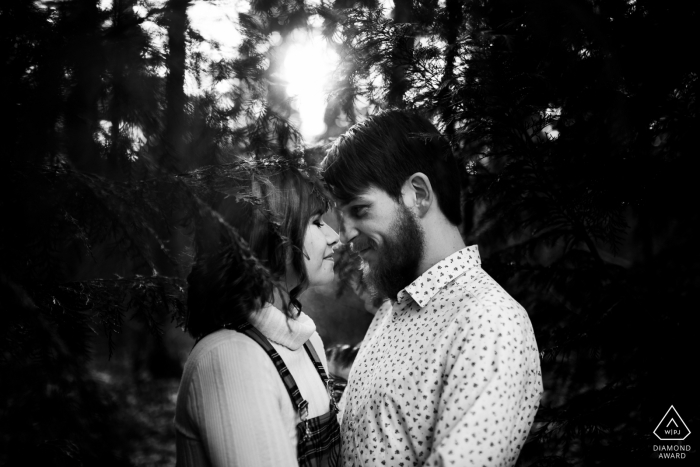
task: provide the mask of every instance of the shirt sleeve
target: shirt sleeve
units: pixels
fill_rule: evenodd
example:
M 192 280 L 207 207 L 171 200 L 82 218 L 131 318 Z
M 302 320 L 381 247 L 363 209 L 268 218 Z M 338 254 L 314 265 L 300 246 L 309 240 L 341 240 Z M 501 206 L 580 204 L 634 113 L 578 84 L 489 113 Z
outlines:
M 285 424 L 279 398 L 288 396 L 284 388 L 280 391 L 281 380 L 272 362 L 263 349 L 254 342 L 237 341 L 223 344 L 202 355 L 197 367 L 197 375 L 190 389 L 200 393 L 190 399 L 197 405 L 192 407 L 204 448 L 213 467 L 235 466 L 248 467 L 298 467 L 295 443 L 289 432 L 289 423 Z
M 438 409 L 432 450 L 424 465 L 428 466 L 456 465 L 465 466 L 508 466 L 514 464 L 528 435 L 541 396 L 541 377 L 539 371 L 539 359 L 530 324 L 522 321 L 524 310 L 514 315 L 509 311 L 480 308 L 467 325 L 459 325 L 455 331 L 458 338 L 444 344 L 449 347 L 446 364 L 448 371 L 443 375 L 442 395 Z

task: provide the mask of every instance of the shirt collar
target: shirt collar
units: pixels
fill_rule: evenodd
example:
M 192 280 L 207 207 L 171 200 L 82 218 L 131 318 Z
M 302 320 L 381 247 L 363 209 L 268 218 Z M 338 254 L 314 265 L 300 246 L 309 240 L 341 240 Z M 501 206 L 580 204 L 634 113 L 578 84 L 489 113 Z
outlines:
M 468 270 L 479 267 L 481 263 L 477 244 L 463 248 L 440 261 L 434 265 L 397 294 L 397 302 L 401 303 L 408 294 L 421 308 L 427 305 L 430 301 L 441 289 Z
M 302 312 L 295 318 L 289 318 L 280 310 L 269 303 L 259 311 L 252 314 L 249 318 L 249 322 L 265 336 L 269 340 L 292 350 L 298 350 L 309 339 L 316 330 L 315 324 L 309 316 Z

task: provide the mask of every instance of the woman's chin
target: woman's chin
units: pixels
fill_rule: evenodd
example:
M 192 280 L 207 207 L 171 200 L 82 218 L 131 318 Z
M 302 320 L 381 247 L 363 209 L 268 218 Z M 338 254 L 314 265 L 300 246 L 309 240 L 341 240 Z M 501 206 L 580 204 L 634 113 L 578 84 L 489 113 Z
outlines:
M 321 277 L 317 277 L 313 281 L 309 283 L 309 288 L 314 288 L 326 286 L 333 282 L 335 276 L 332 270 L 329 274 L 325 274 Z

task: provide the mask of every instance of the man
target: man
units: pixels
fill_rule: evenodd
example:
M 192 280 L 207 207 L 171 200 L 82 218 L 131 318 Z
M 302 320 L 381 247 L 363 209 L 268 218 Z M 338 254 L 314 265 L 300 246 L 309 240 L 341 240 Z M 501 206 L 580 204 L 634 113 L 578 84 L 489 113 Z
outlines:
M 324 178 L 338 202 L 341 242 L 348 243 L 362 257 L 364 278 L 373 289 L 392 300 L 378 310 L 352 368 L 342 406 L 342 457 L 344 466 L 513 465 L 530 430 L 542 391 L 539 357 L 532 327 L 526 311 L 481 269 L 477 246 L 465 247 L 457 226 L 461 223 L 459 168 L 448 144 L 427 119 L 402 111 L 388 111 L 371 117 L 352 128 L 335 142 L 323 162 Z

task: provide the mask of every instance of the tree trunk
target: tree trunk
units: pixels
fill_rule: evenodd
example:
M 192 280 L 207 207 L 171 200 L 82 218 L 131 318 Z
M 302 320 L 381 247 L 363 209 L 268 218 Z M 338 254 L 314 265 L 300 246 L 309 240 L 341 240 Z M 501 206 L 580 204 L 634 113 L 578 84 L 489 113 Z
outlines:
M 110 46 L 107 66 L 111 80 L 111 93 L 107 115 L 111 122 L 110 139 L 110 145 L 108 155 L 108 177 L 119 180 L 124 179 L 129 172 L 127 146 L 130 142 L 127 136 L 122 134 L 121 130 L 127 121 L 127 116 L 132 109 L 134 105 L 129 88 L 129 78 L 134 69 L 142 66 L 140 57 L 143 51 L 143 44 L 139 39 L 143 36 L 134 34 L 139 28 L 139 19 L 133 10 L 137 0 L 114 0 L 111 13 L 112 25 L 107 33 L 110 40 Z
M 411 85 L 410 81 L 406 77 L 407 64 L 411 62 L 411 57 L 413 49 L 413 35 L 405 33 L 398 39 L 392 52 L 392 68 L 390 72 L 389 87 L 387 99 L 390 106 L 400 108 L 405 107 L 404 96 Z M 394 5 L 393 19 L 395 23 L 411 23 L 413 19 L 413 13 L 412 0 L 395 0 Z
M 164 149 L 161 154 L 160 164 L 162 169 L 169 171 L 178 171 L 185 170 L 187 165 L 184 159 L 185 151 L 185 114 L 186 96 L 184 92 L 184 87 L 186 63 L 186 36 L 188 23 L 187 10 L 191 0 L 169 0 L 166 6 L 166 21 L 168 32 L 168 55 L 166 61 L 168 72 L 166 83 L 166 107 L 164 141 Z
M 69 13 L 68 23 L 75 32 L 71 49 L 73 83 L 68 99 L 66 113 L 66 148 L 68 156 L 79 170 L 100 172 L 99 147 L 94 137 L 99 128 L 98 124 L 99 120 L 98 102 L 102 86 L 101 75 L 103 67 L 102 41 L 100 35 L 100 13 L 96 1 L 73 2 L 68 7 L 72 9 Z

